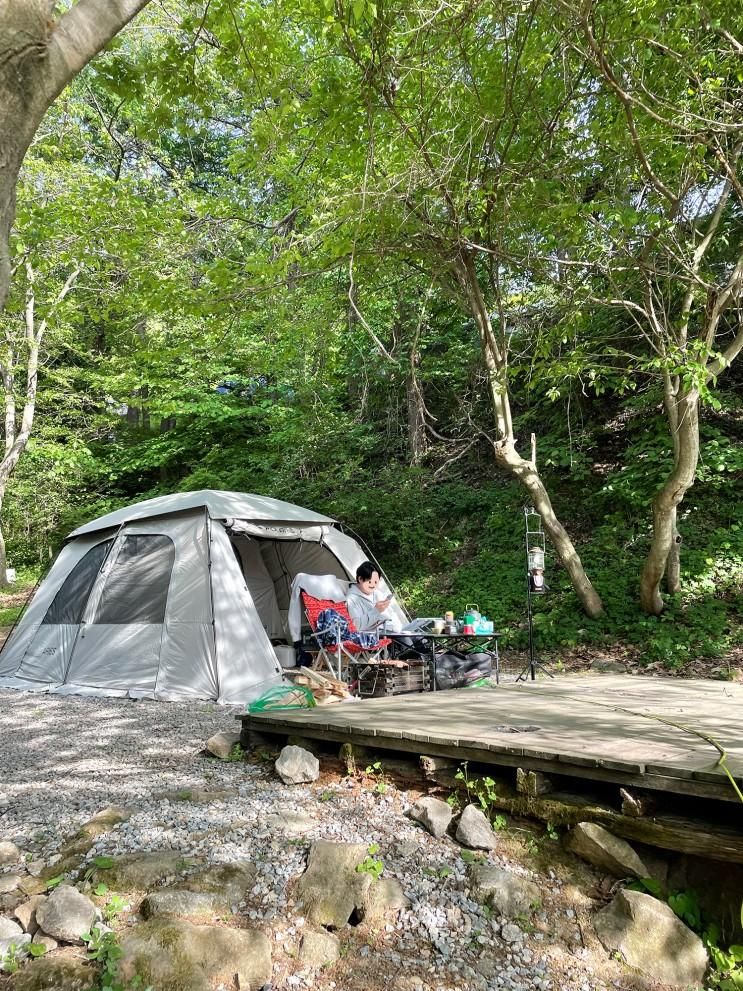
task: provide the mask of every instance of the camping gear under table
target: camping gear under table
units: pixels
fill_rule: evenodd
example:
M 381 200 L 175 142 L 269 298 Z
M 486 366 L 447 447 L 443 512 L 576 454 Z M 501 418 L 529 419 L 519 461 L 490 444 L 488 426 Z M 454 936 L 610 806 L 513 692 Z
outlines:
M 479 652 L 488 654 L 491 658 L 495 670 L 496 684 L 499 684 L 499 671 L 498 632 L 486 634 L 456 634 L 417 632 L 386 633 L 385 636 L 402 647 L 416 651 L 421 657 L 425 652 L 429 664 L 431 691 L 437 691 L 437 652 L 448 649 L 465 648 L 464 653 L 472 652 L 472 648 L 477 648 Z M 410 640 L 422 643 L 423 647 L 410 646 Z

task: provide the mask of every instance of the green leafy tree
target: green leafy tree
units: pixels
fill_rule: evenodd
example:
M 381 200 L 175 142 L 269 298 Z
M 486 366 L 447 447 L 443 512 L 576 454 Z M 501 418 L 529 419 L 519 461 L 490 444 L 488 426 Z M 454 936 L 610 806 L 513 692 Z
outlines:
M 246 119 L 246 139 L 236 138 L 231 165 L 246 175 L 271 174 L 253 198 L 254 222 L 261 224 L 270 256 L 251 260 L 251 275 L 259 280 L 306 278 L 329 268 L 345 268 L 347 305 L 354 323 L 364 328 L 382 357 L 392 359 L 390 340 L 383 339 L 360 305 L 363 286 L 358 279 L 372 260 L 402 264 L 434 281 L 471 321 L 485 376 L 492 426 L 469 422 L 469 440 L 489 442 L 498 465 L 518 479 L 542 516 L 552 542 L 587 613 L 598 616 L 602 603 L 585 573 L 574 544 L 556 514 L 532 452 L 523 457 L 518 451 L 510 391 L 519 353 L 512 348 L 514 320 L 525 304 L 524 269 L 510 260 L 530 237 L 531 227 L 518 216 L 544 172 L 552 183 L 560 165 L 553 151 L 572 93 L 566 90 L 559 60 L 561 41 L 536 3 L 428 5 L 403 12 L 368 3 L 311 3 L 263 11 L 246 4 L 237 15 L 216 3 L 209 11 L 209 26 L 222 43 L 213 63 L 217 70 L 229 60 L 235 88 L 245 93 L 252 87 L 261 97 Z M 261 37 L 255 19 L 273 27 L 270 44 L 257 44 L 246 58 L 245 38 Z M 413 399 L 416 348 L 410 366 Z
M 663 609 L 662 580 L 672 594 L 680 590 L 680 535 L 677 523 L 678 508 L 697 477 L 700 448 L 700 408 L 705 404 L 720 407 L 714 391 L 718 380 L 743 349 L 743 254 L 741 236 L 743 213 L 743 127 L 739 110 L 743 93 L 741 66 L 743 22 L 739 8 L 720 3 L 690 3 L 680 6 L 657 0 L 634 7 L 631 17 L 624 8 L 598 0 L 578 7 L 558 1 L 553 8 L 570 47 L 578 53 L 584 73 L 581 85 L 583 113 L 575 122 L 576 155 L 565 171 L 575 204 L 569 215 L 544 204 L 546 224 L 562 234 L 563 256 L 556 261 L 578 305 L 619 307 L 637 338 L 631 345 L 604 340 L 604 360 L 624 363 L 635 381 L 648 376 L 661 384 L 672 449 L 672 468 L 652 499 L 653 533 L 640 581 L 640 601 L 645 612 L 658 615 Z
M 10 238 L 16 210 L 16 186 L 24 157 L 46 112 L 56 98 L 81 69 L 111 41 L 146 4 L 149 0 L 80 0 L 60 11 L 56 0 L 7 0 L 0 8 L 0 185 L 0 312 L 4 306 L 9 289 L 11 272 Z

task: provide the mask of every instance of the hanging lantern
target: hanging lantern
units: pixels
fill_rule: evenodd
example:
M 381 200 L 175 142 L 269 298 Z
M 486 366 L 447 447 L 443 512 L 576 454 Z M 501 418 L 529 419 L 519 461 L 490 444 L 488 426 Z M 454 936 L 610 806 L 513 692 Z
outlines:
M 545 589 L 544 569 L 545 559 L 544 549 L 539 546 L 533 546 L 528 551 L 529 580 L 531 591 L 538 594 L 544 593 Z
M 528 565 L 530 573 L 533 574 L 538 570 L 543 573 L 545 564 L 545 558 L 544 549 L 538 546 L 534 546 L 528 550 Z

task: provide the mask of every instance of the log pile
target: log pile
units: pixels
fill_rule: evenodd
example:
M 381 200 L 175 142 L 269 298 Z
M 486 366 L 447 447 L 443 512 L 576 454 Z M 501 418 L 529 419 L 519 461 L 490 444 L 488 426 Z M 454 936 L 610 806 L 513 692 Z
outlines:
M 284 671 L 285 675 L 290 677 L 295 685 L 302 685 L 310 690 L 317 705 L 325 705 L 339 702 L 351 695 L 347 686 L 340 680 L 306 667 L 300 667 L 295 669 L 288 669 Z

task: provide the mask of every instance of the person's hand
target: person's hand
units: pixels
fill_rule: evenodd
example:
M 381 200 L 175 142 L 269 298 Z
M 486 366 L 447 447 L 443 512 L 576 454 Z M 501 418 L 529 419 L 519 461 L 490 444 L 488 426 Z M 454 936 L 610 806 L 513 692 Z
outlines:
M 375 603 L 375 607 L 380 613 L 386 610 L 390 604 L 394 596 L 390 595 L 387 599 Z

